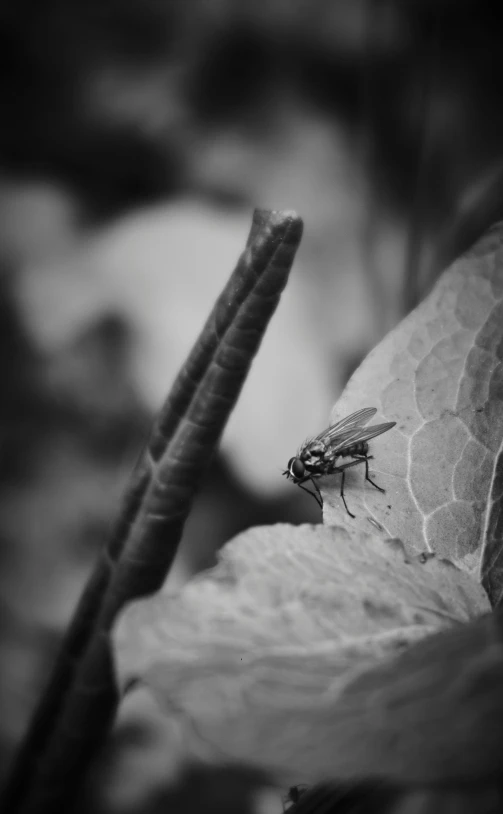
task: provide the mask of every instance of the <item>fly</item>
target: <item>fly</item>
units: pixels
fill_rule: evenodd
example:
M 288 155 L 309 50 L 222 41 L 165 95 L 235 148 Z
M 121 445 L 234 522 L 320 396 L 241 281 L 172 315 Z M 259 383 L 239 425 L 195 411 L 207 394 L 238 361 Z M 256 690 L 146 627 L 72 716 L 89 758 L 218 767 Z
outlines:
M 396 422 L 365 426 L 377 412 L 376 408 L 364 408 L 334 424 L 314 438 L 304 442 L 296 456 L 291 458 L 283 475 L 291 479 L 305 491 L 316 499 L 320 508 L 323 508 L 323 499 L 315 479 L 337 473 L 342 473 L 340 494 L 347 512 L 352 518 L 356 517 L 348 509 L 344 494 L 345 469 L 365 463 L 365 479 L 381 492 L 386 492 L 370 478 L 368 461 L 374 456 L 368 455 L 370 440 L 394 427 Z M 310 492 L 303 484 L 311 480 L 316 492 Z M 353 459 L 349 462 L 340 464 L 339 459 L 348 457 Z

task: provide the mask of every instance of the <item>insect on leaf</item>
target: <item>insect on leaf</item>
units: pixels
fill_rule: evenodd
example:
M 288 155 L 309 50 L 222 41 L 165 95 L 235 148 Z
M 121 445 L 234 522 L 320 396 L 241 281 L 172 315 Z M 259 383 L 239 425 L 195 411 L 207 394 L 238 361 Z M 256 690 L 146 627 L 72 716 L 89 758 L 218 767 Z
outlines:
M 387 491 L 384 496 L 364 487 L 360 467 L 349 471 L 345 487 L 360 526 L 369 529 L 369 519 L 383 528 L 383 534 L 402 539 L 407 546 L 417 550 L 429 550 L 450 559 L 481 580 L 495 605 L 503 595 L 503 270 L 503 224 L 498 224 L 441 276 L 429 296 L 372 351 L 353 376 L 330 417 L 333 422 L 366 403 L 378 406 L 377 421 L 397 421 L 397 428 L 371 443 L 371 476 Z M 320 483 L 326 506 L 325 523 L 341 522 L 336 478 Z

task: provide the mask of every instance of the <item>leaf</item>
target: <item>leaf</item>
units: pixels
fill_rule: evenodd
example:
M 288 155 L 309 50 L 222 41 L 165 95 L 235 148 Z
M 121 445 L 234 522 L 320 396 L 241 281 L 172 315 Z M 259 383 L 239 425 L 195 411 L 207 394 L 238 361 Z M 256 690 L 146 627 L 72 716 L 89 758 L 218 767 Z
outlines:
M 350 509 L 358 518 L 351 522 L 368 531 L 369 521 L 385 535 L 402 539 L 409 550 L 429 550 L 449 559 L 481 579 L 494 605 L 503 595 L 503 562 L 501 541 L 503 526 L 503 328 L 503 224 L 498 224 L 442 275 L 428 298 L 376 347 L 355 373 L 333 411 L 330 423 L 362 407 L 374 406 L 380 409 L 374 421 L 397 421 L 397 427 L 371 442 L 371 477 L 387 491 L 385 496 L 364 482 L 363 467 L 355 467 L 347 472 L 345 490 Z M 321 482 L 326 505 L 325 523 L 340 523 L 345 510 L 339 496 L 339 475 Z
M 58 810 L 72 793 L 108 729 L 117 705 L 108 633 L 118 611 L 129 600 L 159 589 L 173 560 L 192 498 L 215 449 L 268 323 L 282 294 L 302 232 L 302 221 L 293 213 L 256 211 L 247 246 L 172 389 L 133 476 L 115 532 L 92 573 L 65 638 L 52 678 L 21 748 L 4 799 L 9 812 Z
M 450 563 L 435 557 L 407 557 L 401 543 L 347 528 L 278 525 L 249 530 L 225 546 L 216 568 L 192 580 L 177 596 L 160 595 L 131 604 L 120 617 L 113 633 L 117 671 L 122 688 L 138 678 L 149 686 L 167 717 L 181 729 L 186 759 L 202 755 L 206 761 L 239 760 L 275 771 L 286 785 L 374 773 L 380 776 L 380 751 L 388 726 L 386 710 L 377 708 L 372 718 L 367 697 L 360 692 L 355 709 L 352 691 L 383 663 L 387 681 L 396 659 L 407 647 L 440 629 L 458 626 L 490 609 L 483 587 Z M 358 761 L 362 749 L 355 736 L 365 739 L 366 719 L 374 729 L 381 725 L 360 767 Z M 346 756 L 348 740 L 355 753 Z M 368 678 L 369 693 L 375 688 Z M 179 753 L 179 742 L 171 751 Z

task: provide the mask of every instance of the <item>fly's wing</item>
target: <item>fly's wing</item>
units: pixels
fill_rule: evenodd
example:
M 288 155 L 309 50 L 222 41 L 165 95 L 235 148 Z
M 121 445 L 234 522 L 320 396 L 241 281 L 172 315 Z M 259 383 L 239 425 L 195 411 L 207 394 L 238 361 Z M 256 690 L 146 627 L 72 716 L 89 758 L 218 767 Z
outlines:
M 342 433 L 347 433 L 365 425 L 377 412 L 377 408 L 363 408 L 338 422 L 332 425 L 317 436 L 314 440 L 319 441 L 323 441 L 327 443 L 336 436 Z
M 389 430 L 396 425 L 396 422 L 389 422 L 372 426 L 368 427 L 357 427 L 353 430 L 333 439 L 328 450 L 332 456 L 338 455 L 339 451 L 354 445 L 354 444 L 368 441 Z

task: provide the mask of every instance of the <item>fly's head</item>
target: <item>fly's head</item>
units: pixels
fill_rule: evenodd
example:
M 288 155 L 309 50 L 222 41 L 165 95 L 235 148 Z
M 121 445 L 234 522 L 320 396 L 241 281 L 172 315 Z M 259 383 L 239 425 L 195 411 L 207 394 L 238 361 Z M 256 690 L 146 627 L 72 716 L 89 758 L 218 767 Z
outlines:
M 299 456 L 295 456 L 290 459 L 288 463 L 287 468 L 283 473 L 287 478 L 287 479 L 291 478 L 295 484 L 303 479 L 306 473 L 305 466 L 303 460 Z
M 287 470 L 283 473 L 287 478 L 291 478 L 296 484 L 303 480 L 306 476 L 323 474 L 326 449 L 325 445 L 319 441 L 307 441 L 301 448 L 298 454 L 290 459 L 287 466 Z

